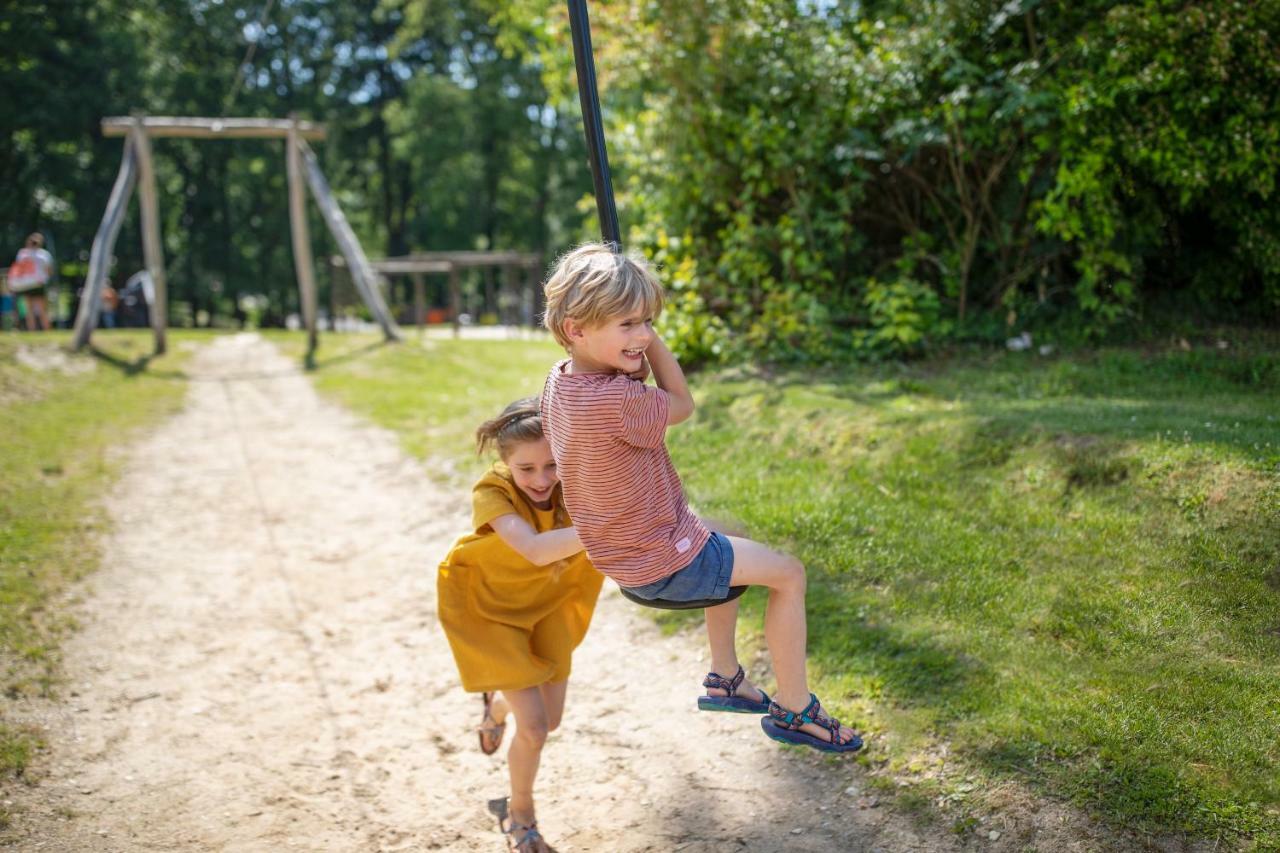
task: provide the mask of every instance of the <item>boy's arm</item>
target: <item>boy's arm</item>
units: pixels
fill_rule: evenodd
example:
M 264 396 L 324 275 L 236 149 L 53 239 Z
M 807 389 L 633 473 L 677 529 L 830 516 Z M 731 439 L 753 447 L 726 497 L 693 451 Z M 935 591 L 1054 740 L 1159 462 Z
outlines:
M 679 363 L 660 337 L 656 336 L 645 352 L 657 386 L 668 393 L 670 400 L 667 424 L 673 425 L 688 419 L 694 412 L 694 401 Z
M 517 514 L 509 513 L 493 519 L 489 524 L 501 539 L 521 556 L 536 566 L 543 566 L 576 555 L 584 550 L 574 527 L 560 528 L 538 534 L 531 525 Z

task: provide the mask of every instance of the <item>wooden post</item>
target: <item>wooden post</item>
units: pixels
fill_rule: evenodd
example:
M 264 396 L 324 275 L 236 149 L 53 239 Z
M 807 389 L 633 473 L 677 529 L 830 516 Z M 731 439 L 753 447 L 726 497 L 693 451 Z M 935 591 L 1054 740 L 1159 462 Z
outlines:
M 303 322 L 308 334 L 307 356 L 312 356 L 317 348 L 318 338 L 316 317 L 317 309 L 317 299 L 313 260 L 307 223 L 302 168 L 301 138 L 296 117 L 290 115 L 291 122 L 286 144 L 286 156 L 290 221 L 295 269 L 299 288 Z
M 92 245 L 89 266 L 74 326 L 72 347 L 78 351 L 87 344 L 98 322 L 104 285 L 109 275 L 113 250 L 132 194 L 137 182 L 137 157 L 131 138 L 126 138 L 122 162 L 105 211 Z
M 501 267 L 488 267 L 482 273 L 482 303 L 476 319 L 479 320 L 479 316 L 491 311 L 498 317 L 500 321 L 499 299 L 494 295 L 500 288 L 500 281 Z
M 298 139 L 298 147 L 302 155 L 306 178 L 314 199 L 347 264 L 354 284 L 368 307 L 381 326 L 386 340 L 400 340 L 400 335 L 380 292 L 371 266 L 350 226 L 335 199 L 312 151 L 304 139 Z
M 453 333 L 455 338 L 460 337 L 460 315 L 461 311 L 460 272 L 457 265 L 450 265 L 448 281 Z
M 412 273 L 413 293 L 414 311 L 415 323 L 420 329 L 425 326 L 426 319 L 425 292 L 425 275 L 422 273 Z
M 537 317 L 540 301 L 538 297 L 541 291 L 540 284 L 540 270 L 538 264 L 531 264 L 528 268 L 528 273 L 523 303 L 524 321 L 529 328 L 537 328 Z
M 154 340 L 154 351 L 157 356 L 166 352 L 167 308 L 167 292 L 158 208 L 155 174 L 150 144 L 141 115 L 135 115 L 131 139 L 137 153 L 138 161 L 142 235 L 145 262 L 153 282 L 154 299 L 150 309 Z
M 328 257 L 328 276 L 329 288 L 328 292 L 329 314 L 329 331 L 333 332 L 337 331 L 337 304 L 338 276 L 337 265 L 332 256 Z

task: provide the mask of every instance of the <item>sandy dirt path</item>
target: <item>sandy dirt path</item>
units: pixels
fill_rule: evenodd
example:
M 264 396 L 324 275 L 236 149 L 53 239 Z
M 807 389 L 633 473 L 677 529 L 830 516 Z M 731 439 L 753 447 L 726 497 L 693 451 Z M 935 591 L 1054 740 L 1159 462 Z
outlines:
M 318 398 L 298 369 L 253 335 L 219 338 L 194 356 L 187 409 L 139 441 L 109 502 L 113 523 L 104 567 L 82 588 L 81 629 L 66 645 L 67 696 L 37 714 L 49 740 L 46 779 L 17 797 L 13 837 L 23 849 L 69 851 L 504 850 L 484 804 L 505 791 L 505 764 L 478 752 L 472 731 L 479 702 L 462 692 L 434 611 L 434 565 L 466 522 L 467 496 L 441 490 L 391 437 Z M 761 735 L 755 717 L 698 713 L 692 708 L 705 662 L 700 635 L 664 638 L 608 586 L 591 633 L 579 653 L 564 725 L 549 741 L 539 782 L 540 821 L 549 840 L 563 851 L 770 851 L 1024 849 L 1026 831 L 962 841 L 938 824 L 922 827 L 885 807 L 868 807 L 860 768 L 779 749 Z M 1032 834 L 1045 850 L 1073 848 L 1048 814 Z

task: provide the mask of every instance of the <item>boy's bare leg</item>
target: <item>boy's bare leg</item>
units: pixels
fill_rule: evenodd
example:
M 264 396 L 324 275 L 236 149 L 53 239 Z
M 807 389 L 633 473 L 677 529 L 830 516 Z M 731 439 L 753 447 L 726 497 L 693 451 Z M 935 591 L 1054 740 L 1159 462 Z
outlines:
M 717 606 L 704 609 L 704 615 L 711 654 L 711 672 L 732 680 L 740 664 L 736 651 L 736 627 L 740 603 L 736 599 Z M 730 537 L 744 537 L 746 533 L 734 524 L 717 519 L 701 517 L 701 521 L 710 531 Z M 762 701 L 765 694 L 745 676 L 737 693 L 745 698 Z M 719 688 L 707 688 L 708 695 L 726 695 L 726 691 Z
M 533 789 L 540 762 L 541 752 L 548 733 L 548 720 L 541 690 L 537 687 L 502 692 L 516 719 L 516 731 L 508 752 L 508 765 L 511 788 L 509 804 L 511 817 L 515 823 L 530 824 L 535 820 Z
M 736 652 L 736 626 L 739 608 L 739 603 L 736 599 L 717 606 L 706 608 L 704 613 L 711 656 L 711 671 L 725 678 L 732 679 L 740 664 Z M 743 698 L 762 701 L 764 694 L 746 677 L 737 692 Z M 708 688 L 708 695 L 725 695 L 727 691 L 717 688 Z
M 774 669 L 778 687 L 775 699 L 782 707 L 797 712 L 803 710 L 809 701 L 806 668 L 807 625 L 805 607 L 805 574 L 803 565 L 794 557 L 776 552 L 757 542 L 737 537 L 729 537 L 734 551 L 734 566 L 730 585 L 760 585 L 770 589 L 765 619 L 765 634 Z M 801 730 L 829 741 L 831 734 L 820 726 L 806 724 Z M 841 741 L 855 734 L 846 727 L 841 727 Z

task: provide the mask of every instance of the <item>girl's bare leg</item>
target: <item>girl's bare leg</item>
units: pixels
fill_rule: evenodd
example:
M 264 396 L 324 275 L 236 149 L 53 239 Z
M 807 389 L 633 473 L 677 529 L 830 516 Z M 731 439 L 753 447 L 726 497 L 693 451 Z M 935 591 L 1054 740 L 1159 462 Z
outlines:
M 759 543 L 738 537 L 729 537 L 734 553 L 734 565 L 730 585 L 760 585 L 770 589 L 765 619 L 765 634 L 777 681 L 778 689 L 775 700 L 786 709 L 799 712 L 809 703 L 806 667 L 807 625 L 805 607 L 806 578 L 803 565 L 794 557 L 776 552 Z M 830 733 L 820 727 L 808 724 L 800 730 L 830 740 Z M 852 737 L 854 732 L 846 727 L 841 728 L 841 740 Z M 711 610 L 719 610 L 727 605 L 721 605 Z M 712 624 L 709 609 L 708 627 Z
M 516 719 L 516 731 L 508 752 L 508 766 L 511 788 L 509 804 L 511 816 L 515 823 L 530 824 L 535 820 L 533 789 L 540 762 L 541 752 L 549 730 L 548 714 L 541 687 L 531 687 L 512 691 L 503 691 L 504 697 Z
M 542 684 L 538 688 L 541 694 L 546 713 L 547 727 L 548 733 L 557 730 L 561 723 L 567 692 L 568 680 L 558 682 L 550 682 Z

